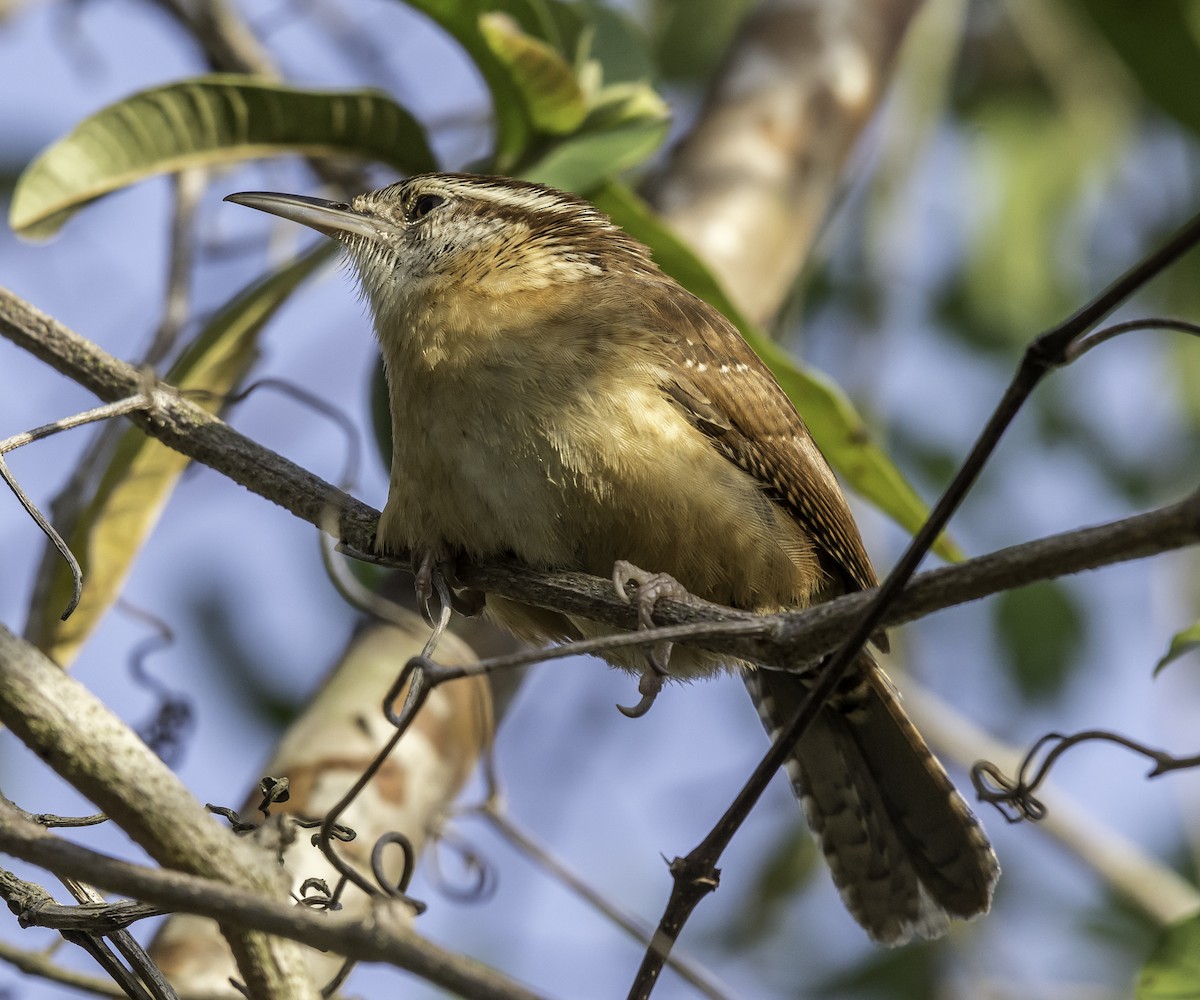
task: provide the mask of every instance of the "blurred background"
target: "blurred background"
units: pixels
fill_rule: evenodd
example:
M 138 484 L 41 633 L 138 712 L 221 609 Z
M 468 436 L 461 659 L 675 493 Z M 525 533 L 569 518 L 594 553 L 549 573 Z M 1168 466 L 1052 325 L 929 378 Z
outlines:
M 866 129 L 776 332 L 798 357 L 842 385 L 900 469 L 931 502 L 945 485 L 1007 383 L 1028 339 L 1070 313 L 1200 208 L 1200 13 L 1184 1 L 1139 5 L 1135 31 L 1115 0 L 929 0 L 909 31 L 887 99 Z M 1054 838 L 979 807 L 1005 869 L 992 914 L 939 943 L 884 952 L 871 946 L 842 908 L 808 841 L 790 791 L 780 779 L 725 855 L 721 889 L 701 906 L 680 943 L 742 998 L 1126 997 L 1160 929 Z M 169 623 L 174 643 L 146 659 L 146 670 L 195 709 L 178 770 L 200 800 L 238 805 L 276 740 L 336 658 L 356 618 L 325 579 L 313 529 L 203 467 L 187 472 L 123 591 L 128 601 Z M 619 904 L 655 922 L 670 890 L 663 858 L 686 853 L 719 816 L 767 746 L 754 711 L 733 678 L 668 691 L 645 720 L 625 720 L 612 706 L 633 699 L 633 685 L 595 661 L 569 660 L 533 668 L 499 726 L 495 758 L 509 813 Z M 1196 652 L 1151 675 L 1174 635 L 1200 618 L 1200 560 L 1185 552 L 1034 587 L 933 616 L 894 635 L 894 665 L 1001 741 L 1023 748 L 1048 731 L 1104 727 L 1182 754 L 1198 752 Z M 1179 334 L 1136 333 L 1103 347 L 1038 390 L 950 529 L 969 555 L 1151 508 L 1194 491 L 1200 466 L 1200 344 Z M 0 197 L 32 158 L 88 114 L 141 88 L 206 71 L 198 45 L 156 2 L 0 2 Z M 422 121 L 444 166 L 467 168 L 488 150 L 489 97 L 462 50 L 428 19 L 391 0 L 277 0 L 242 6 L 245 19 L 290 80 L 312 86 L 381 86 Z M 436 849 L 441 865 L 424 865 L 412 890 L 430 904 L 417 929 L 555 995 L 582 999 L 625 995 L 642 949 L 468 816 L 452 828 L 494 871 L 494 895 L 464 901 L 454 850 Z M 143 354 L 163 316 L 173 187 L 158 177 L 98 201 L 44 245 L 0 231 L 0 283 L 123 359 Z M 331 266 L 287 303 L 262 336 L 256 373 L 290 380 L 342 409 L 357 425 L 365 456 L 353 493 L 380 508 L 388 487 L 367 404 L 376 361 L 369 320 L 347 277 Z M 1200 782 L 1188 772 L 1145 782 L 1146 763 L 1111 747 L 1087 746 L 1064 758 L 1054 777 L 1086 810 L 1088 825 L 1125 836 L 1158 863 L 1192 877 L 1200 838 Z M 274 228 L 264 257 L 263 224 L 219 199 L 233 190 L 315 191 L 313 175 L 296 159 L 246 164 L 212 177 L 197 209 L 191 309 L 198 322 L 256 272 L 314 234 Z M 629 1 L 619 9 L 641 29 L 677 137 L 685 134 L 749 4 L 744 0 Z M 338 428 L 287 398 L 262 390 L 226 415 L 237 429 L 331 481 L 339 476 L 347 445 Z M 148 721 L 159 701 L 129 668 L 148 626 L 119 608 L 104 619 L 74 666 L 76 675 L 134 725 Z M 0 340 L 0 439 L 95 404 L 87 392 Z M 22 630 L 44 539 L 7 491 L 0 498 L 0 621 Z M 92 811 L 6 733 L 0 736 L 0 788 L 25 809 L 63 813 Z M 22 449 L 8 459 L 28 493 L 46 504 L 65 484 L 93 429 L 77 430 Z M 1120 315 L 1170 314 L 1200 320 L 1200 256 L 1193 253 Z M 907 535 L 872 507 L 855 502 L 870 553 L 883 574 L 901 550 Z M 359 968 L 347 993 L 436 997 L 436 989 L 388 969 Z M 33 999 L 76 995 L 0 966 L 0 995 Z M 0 939 L 26 947 L 55 939 L 0 920 Z M 86 839 L 108 851 L 128 850 L 121 835 L 99 831 Z M 655 997 L 696 995 L 668 973 Z M 62 962 L 88 970 L 87 957 L 62 952 Z M 948 761 L 961 787 L 968 760 Z

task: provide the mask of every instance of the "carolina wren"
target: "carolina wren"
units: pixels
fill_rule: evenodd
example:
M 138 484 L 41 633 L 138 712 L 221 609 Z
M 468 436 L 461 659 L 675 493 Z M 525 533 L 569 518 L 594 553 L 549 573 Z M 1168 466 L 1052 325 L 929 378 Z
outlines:
M 458 553 L 480 559 L 511 552 L 533 567 L 609 575 L 621 560 L 670 577 L 699 598 L 760 613 L 800 607 L 877 583 L 843 493 L 799 415 L 762 362 L 723 316 L 660 271 L 647 250 L 585 201 L 554 189 L 501 177 L 429 173 L 356 197 L 350 205 L 284 194 L 242 193 L 226 199 L 307 225 L 342 242 L 372 311 L 389 384 L 394 446 L 389 495 L 377 530 L 378 547 L 441 559 Z M 985 913 L 1000 868 L 980 825 L 905 714 L 887 677 L 865 651 L 851 678 L 794 749 L 788 772 L 848 909 L 874 939 L 888 945 L 946 933 L 949 918 Z M 791 719 L 806 689 L 806 679 L 679 647 L 669 665 L 672 676 L 690 678 L 728 668 L 739 670 L 772 736 Z M 597 623 L 489 597 L 489 614 L 520 637 L 539 643 L 604 633 Z M 647 655 L 629 650 L 608 658 L 620 667 L 646 673 Z

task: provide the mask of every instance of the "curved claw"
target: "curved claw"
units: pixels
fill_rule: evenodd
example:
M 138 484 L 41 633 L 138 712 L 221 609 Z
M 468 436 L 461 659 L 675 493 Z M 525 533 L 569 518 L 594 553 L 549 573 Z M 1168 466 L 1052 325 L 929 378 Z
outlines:
M 437 617 L 433 615 L 431 606 L 434 590 L 434 574 L 436 567 L 436 558 L 432 550 L 425 550 L 420 555 L 414 574 L 415 589 L 418 608 L 429 627 L 436 627 Z
M 633 706 L 624 706 L 618 703 L 616 707 L 621 714 L 628 718 L 633 719 L 639 718 L 647 714 L 657 697 L 657 693 L 643 695 L 637 704 Z
M 645 715 L 650 709 L 664 685 L 665 672 L 661 672 L 656 669 L 651 669 L 641 675 L 638 687 L 639 692 L 642 696 L 639 702 L 633 706 L 616 705 L 617 709 L 628 718 L 639 718 Z

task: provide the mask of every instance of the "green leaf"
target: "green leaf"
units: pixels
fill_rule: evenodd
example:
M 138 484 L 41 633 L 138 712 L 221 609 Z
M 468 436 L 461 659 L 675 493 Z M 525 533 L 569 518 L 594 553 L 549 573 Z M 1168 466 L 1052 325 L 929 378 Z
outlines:
M 1135 1000 L 1200 1000 L 1200 915 L 1183 920 L 1165 931 L 1140 973 L 1135 992 Z
M 489 169 L 502 173 L 510 172 L 520 160 L 533 137 L 533 123 L 523 93 L 507 67 L 491 48 L 481 27 L 480 17 L 495 7 L 480 0 L 408 0 L 408 5 L 431 18 L 460 44 L 475 64 L 490 92 L 496 129 L 494 154 Z
M 576 133 L 556 143 L 536 162 L 522 171 L 522 177 L 581 194 L 588 194 L 604 180 L 642 162 L 655 151 L 666 137 L 669 126 L 669 109 L 653 89 L 643 84 L 617 84 L 602 91 L 596 106 Z
M 1174 635 L 1168 650 L 1158 662 L 1153 671 L 1156 677 L 1168 664 L 1190 652 L 1200 649 L 1200 621 Z
M 550 45 L 522 31 L 516 21 L 504 13 L 487 13 L 479 18 L 479 27 L 483 38 L 497 60 L 508 72 L 512 81 L 520 92 L 532 125 L 539 131 L 555 135 L 571 133 L 583 122 L 587 114 L 586 98 L 570 65 Z
M 655 77 L 657 71 L 651 50 L 650 39 L 640 25 L 622 11 L 595 0 L 587 0 L 575 7 L 586 17 L 578 44 L 578 58 L 585 57 L 598 62 L 602 68 L 603 79 L 606 84 L 650 82 Z M 699 35 L 708 33 L 706 24 L 706 32 L 693 32 Z
M 649 207 L 626 187 L 610 181 L 591 196 L 593 202 L 628 233 L 650 247 L 659 266 L 697 296 L 703 298 L 730 319 L 771 370 L 804 419 L 824 455 L 853 489 L 912 533 L 919 529 L 928 514 L 928 507 L 886 455 L 870 438 L 869 429 L 840 388 L 824 375 L 796 363 L 786 351 L 749 322 L 734 306 L 713 276 L 685 244 L 656 217 Z M 944 536 L 934 549 L 948 560 L 962 559 L 960 551 Z
M 657 62 L 666 76 L 673 79 L 696 80 L 706 78 L 714 71 L 729 48 L 734 35 L 751 6 L 752 0 L 689 0 L 685 4 L 674 0 L 653 0 L 651 5 L 652 29 Z
M 1079 660 L 1079 654 L 1085 631 L 1083 613 L 1067 588 L 1055 581 L 1047 581 L 1002 593 L 991 605 L 999 641 L 1007 656 L 1013 679 L 1024 698 L 1032 701 L 1047 700 L 1058 695 Z
M 496 150 L 487 169 L 541 179 L 580 191 L 615 171 L 644 159 L 662 140 L 657 120 L 665 120 L 665 110 L 650 113 L 649 101 L 622 91 L 619 84 L 646 84 L 653 68 L 645 35 L 631 19 L 596 2 L 568 3 L 555 0 L 410 0 L 410 5 L 433 19 L 462 45 L 479 70 L 490 91 L 496 124 Z M 562 150 L 546 138 L 581 134 L 580 141 Z M 612 115 L 613 107 L 622 107 L 619 121 Z
M 1200 7 L 1192 0 L 1156 0 L 1150 3 L 1131 3 L 1126 0 L 1079 0 L 1078 5 L 1089 17 L 1131 72 L 1148 98 L 1194 133 L 1200 134 L 1200 103 L 1195 99 L 1200 87 Z
M 37 157 L 20 178 L 11 203 L 9 221 L 14 230 L 29 238 L 45 238 L 56 232 L 71 214 L 90 201 L 155 174 L 284 153 L 354 156 L 384 162 L 407 174 L 437 169 L 420 124 L 388 95 L 376 90 L 322 91 L 297 88 L 237 75 L 210 75 L 142 91 L 91 116 Z
M 80 604 L 66 622 L 57 619 L 58 610 L 66 605 L 72 590 L 71 574 L 63 561 L 55 556 L 43 562 L 33 612 L 26 628 L 27 637 L 63 667 L 68 666 L 105 612 L 116 599 L 135 558 L 158 519 L 189 459 L 131 426 L 121 432 L 108 463 L 99 476 L 93 495 L 82 505 L 74 523 L 60 530 L 84 569 L 84 588 Z M 224 397 L 231 393 L 257 358 L 257 336 L 267 321 L 314 270 L 337 254 L 337 244 L 323 241 L 310 252 L 248 287 L 212 318 L 165 378 L 181 390 L 197 392 L 196 403 L 214 413 L 222 409 Z

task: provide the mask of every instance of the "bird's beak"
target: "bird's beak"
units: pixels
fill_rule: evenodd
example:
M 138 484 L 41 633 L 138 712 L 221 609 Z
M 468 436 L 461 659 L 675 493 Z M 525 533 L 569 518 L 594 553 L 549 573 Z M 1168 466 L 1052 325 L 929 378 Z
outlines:
M 331 237 L 340 238 L 355 234 L 370 239 L 377 239 L 386 226 L 378 219 L 356 210 L 347 204 L 298 195 L 266 192 L 242 192 L 225 196 L 225 201 L 253 208 L 309 227 Z

